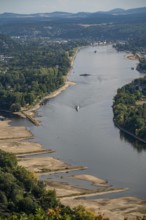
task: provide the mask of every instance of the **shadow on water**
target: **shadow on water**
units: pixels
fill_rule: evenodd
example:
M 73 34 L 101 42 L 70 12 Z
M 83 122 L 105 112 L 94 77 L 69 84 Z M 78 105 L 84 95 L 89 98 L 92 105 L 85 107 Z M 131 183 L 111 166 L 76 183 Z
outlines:
M 0 115 L 2 116 L 6 119 L 19 119 L 22 118 L 18 115 L 16 115 L 10 112 L 6 111 L 4 111 L 0 110 Z
M 143 143 L 130 136 L 122 131 L 120 131 L 120 139 L 125 141 L 126 142 L 130 143 L 134 150 L 135 150 L 139 153 L 143 153 L 141 152 L 146 151 L 146 144 Z
M 14 114 L 10 112 L 0 110 L 0 116 L 3 116 L 4 118 L 4 120 L 10 120 L 10 125 L 13 126 L 23 126 L 27 128 L 34 126 L 27 118 L 23 118 L 20 116 L 16 114 Z
M 145 151 L 146 151 L 146 144 L 141 142 L 142 141 L 137 140 L 133 137 L 128 134 L 127 134 L 124 132 L 120 130 L 119 129 L 119 134 L 121 141 L 125 141 L 125 142 L 130 144 L 133 148 L 135 150 L 139 153 L 141 153 Z M 118 129 L 116 126 L 116 125 L 114 126 Z

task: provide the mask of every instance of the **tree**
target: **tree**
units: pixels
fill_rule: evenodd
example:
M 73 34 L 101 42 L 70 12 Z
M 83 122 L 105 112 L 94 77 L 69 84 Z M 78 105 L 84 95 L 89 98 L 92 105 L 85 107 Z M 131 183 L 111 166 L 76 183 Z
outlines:
M 13 103 L 10 107 L 10 111 L 15 112 L 19 112 L 21 108 L 21 105 L 18 103 Z

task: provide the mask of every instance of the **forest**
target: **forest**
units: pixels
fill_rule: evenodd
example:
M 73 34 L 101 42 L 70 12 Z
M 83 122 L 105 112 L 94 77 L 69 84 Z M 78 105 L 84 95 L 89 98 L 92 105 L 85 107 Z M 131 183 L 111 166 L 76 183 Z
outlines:
M 137 66 L 137 70 L 142 73 L 146 73 L 146 58 L 145 57 L 139 60 L 139 64 Z
M 65 77 L 70 68 L 71 59 L 74 54 L 75 50 L 74 48 L 80 45 L 85 45 L 85 42 L 52 43 L 46 40 L 42 40 L 38 39 L 34 40 L 25 40 L 23 39 L 19 40 L 13 39 L 4 35 L 0 35 L 0 45 L 1 43 L 0 52 L 1 56 L 0 57 L 0 109 L 9 111 L 14 112 L 20 111 L 22 107 L 30 105 L 36 102 L 44 96 L 52 92 L 60 87 L 64 84 Z
M 101 215 L 97 217 L 92 212 L 87 210 L 81 206 L 75 207 L 77 208 L 72 209 L 67 206 L 62 205 L 56 197 L 55 191 L 47 191 L 45 188 L 45 182 L 38 181 L 35 175 L 22 167 L 18 166 L 16 157 L 13 154 L 4 152 L 5 151 L 0 150 L 0 220 L 60 220 L 109 220 Z
M 134 55 L 138 54 L 137 58 L 138 57 L 139 62 L 137 66 L 137 70 L 142 73 L 146 73 L 146 56 L 145 58 L 146 50 L 146 36 L 139 36 L 139 37 L 125 41 L 126 42 L 118 42 L 112 46 L 118 51 L 121 51 L 130 52 Z
M 141 36 L 143 35 L 139 36 L 135 38 L 127 40 L 123 42 L 116 42 L 118 43 L 114 44 L 114 48 L 116 48 L 116 50 L 121 51 L 129 51 L 133 53 L 137 53 L 135 52 L 141 53 L 145 53 L 146 51 L 146 35 Z
M 114 120 L 118 126 L 119 126 L 125 129 L 138 137 L 142 138 L 142 139 L 146 140 L 146 77 L 143 78 L 137 79 L 136 79 L 129 84 L 122 87 L 123 88 L 118 89 L 116 96 L 114 98 L 113 108 L 114 116 Z

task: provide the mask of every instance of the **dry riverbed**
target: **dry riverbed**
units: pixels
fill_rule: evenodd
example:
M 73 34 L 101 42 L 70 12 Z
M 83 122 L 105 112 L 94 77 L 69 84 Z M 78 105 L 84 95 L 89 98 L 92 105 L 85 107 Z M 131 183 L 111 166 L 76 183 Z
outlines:
M 1 121 L 0 124 L 0 140 L 18 139 L 27 138 L 33 137 L 32 136 L 31 132 L 30 132 L 24 127 L 19 127 L 11 126 L 9 125 L 10 121 Z
M 47 150 L 40 145 L 40 144 L 32 142 L 29 142 L 23 139 L 25 139 L 32 138 L 32 134 L 24 127 L 22 127 L 10 126 L 10 121 L 8 120 L 4 120 L 6 121 L 0 121 L 0 148 L 1 150 L 15 154 L 17 156 L 25 156 L 37 154 L 51 153 L 55 151 L 51 150 Z
M 83 188 L 69 184 L 66 182 L 62 182 L 49 180 L 45 182 L 47 183 L 47 185 L 46 189 L 51 190 L 55 190 L 58 198 L 68 198 L 68 197 L 74 201 L 74 199 L 83 198 L 99 195 L 107 194 L 111 193 L 122 192 L 128 190 L 127 188 L 116 188 L 110 187 L 108 186 L 103 188 L 103 187 L 98 188 L 94 189 L 91 189 Z
M 91 175 L 83 174 L 82 175 L 78 175 L 72 176 L 72 178 L 79 179 L 79 180 L 83 180 L 91 182 L 93 185 L 100 186 L 107 186 L 108 185 L 107 181 L 96 177 Z
M 62 198 L 61 201 L 64 205 L 68 205 L 73 208 L 74 207 L 75 207 L 78 205 L 82 205 L 88 209 L 94 211 L 96 215 L 103 214 L 105 215 L 103 216 L 111 219 L 109 220 L 122 220 L 128 218 L 128 220 L 132 220 L 137 219 L 137 216 L 141 217 L 145 215 L 146 215 L 146 202 L 143 201 L 137 198 L 131 197 L 127 197 L 112 199 L 93 199 L 95 200 L 75 199 L 69 198 L 65 197 L 67 198 Z
M 19 165 L 24 167 L 29 170 L 29 171 L 34 172 L 38 174 L 45 174 L 46 172 L 46 175 L 51 173 L 64 172 L 68 172 L 72 170 L 81 170 L 86 169 L 86 167 L 80 166 L 73 166 L 55 158 L 51 157 L 30 157 L 32 158 L 27 158 L 19 159 L 18 162 Z
M 5 151 L 8 152 L 15 154 L 18 157 L 22 157 L 32 155 L 42 154 L 49 153 L 53 153 L 54 151 L 50 149 L 51 150 L 47 150 L 43 148 L 40 144 L 32 142 L 29 142 L 17 140 L 3 140 L 1 141 L 0 142 L 0 149 Z

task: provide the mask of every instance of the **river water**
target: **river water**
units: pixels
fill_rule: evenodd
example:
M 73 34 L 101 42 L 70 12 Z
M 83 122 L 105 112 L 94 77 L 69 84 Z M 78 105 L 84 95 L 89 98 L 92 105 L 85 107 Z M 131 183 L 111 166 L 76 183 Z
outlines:
M 132 139 L 120 132 L 114 125 L 112 108 L 113 98 L 118 88 L 130 82 L 134 79 L 143 76 L 135 70 L 137 63 L 137 61 L 126 60 L 125 53 L 119 53 L 109 45 L 108 46 L 86 47 L 81 49 L 77 55 L 68 80 L 76 81 L 76 85 L 69 88 L 58 96 L 52 99 L 45 105 L 41 107 L 37 113 L 42 125 L 38 127 L 33 126 L 28 121 L 16 120 L 14 124 L 22 124 L 31 130 L 34 135 L 34 140 L 42 144 L 47 148 L 56 150 L 56 152 L 53 156 L 57 157 L 73 165 L 81 165 L 86 166 L 89 168 L 84 172 L 107 180 L 116 187 L 128 187 L 129 191 L 123 195 L 136 196 L 146 200 L 146 176 L 145 172 L 146 166 L 146 145 Z M 74 109 L 77 104 L 81 107 L 78 112 Z M 79 76 L 85 73 L 90 74 L 90 76 Z M 130 69 L 134 66 L 134 70 Z

